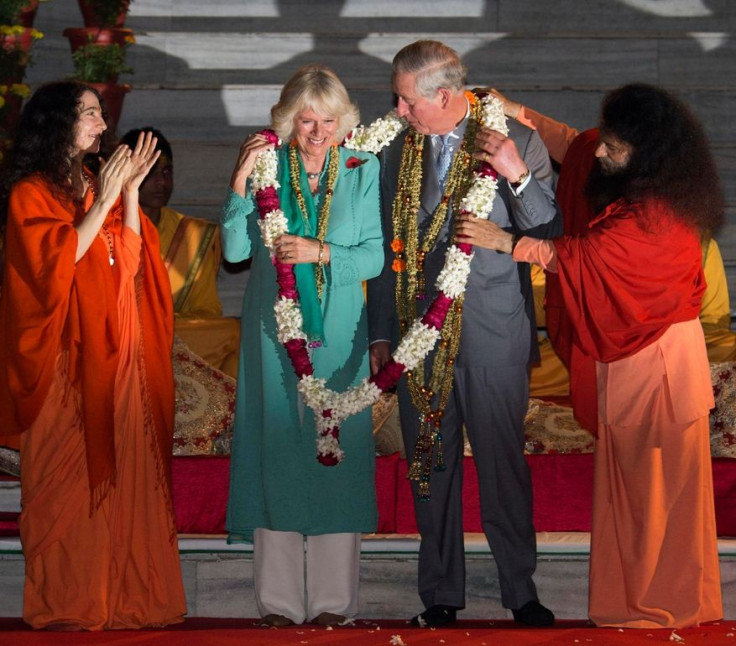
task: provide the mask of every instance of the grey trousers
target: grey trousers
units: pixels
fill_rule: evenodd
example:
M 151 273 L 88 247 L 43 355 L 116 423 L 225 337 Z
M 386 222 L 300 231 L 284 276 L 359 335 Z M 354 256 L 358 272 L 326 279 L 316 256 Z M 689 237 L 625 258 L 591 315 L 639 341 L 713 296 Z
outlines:
M 536 567 L 536 536 L 532 520 L 532 492 L 530 472 L 524 456 L 524 419 L 528 404 L 528 374 L 526 365 L 499 368 L 477 367 L 455 368 L 455 383 L 441 425 L 446 471 L 431 473 L 430 501 L 420 501 L 417 496 L 417 483 L 412 482 L 416 520 L 421 536 L 418 570 L 418 592 L 425 607 L 441 604 L 461 608 L 465 607 L 465 567 L 462 517 L 463 429 L 465 425 L 473 453 L 478 476 L 482 527 L 497 564 L 503 607 L 515 609 L 538 597 L 532 577 Z M 419 428 L 418 414 L 411 402 L 405 380 L 401 380 L 398 391 L 402 433 L 408 457 L 412 456 Z

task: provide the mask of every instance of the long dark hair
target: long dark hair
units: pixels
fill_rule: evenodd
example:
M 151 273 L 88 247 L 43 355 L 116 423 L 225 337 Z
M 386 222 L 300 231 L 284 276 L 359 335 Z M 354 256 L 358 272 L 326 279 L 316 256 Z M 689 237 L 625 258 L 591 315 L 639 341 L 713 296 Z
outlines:
M 11 187 L 19 181 L 36 173 L 48 181 L 53 191 L 61 197 L 72 198 L 72 190 L 69 181 L 72 161 L 71 156 L 75 140 L 75 125 L 79 116 L 79 107 L 83 93 L 89 91 L 97 95 L 106 118 L 104 105 L 100 96 L 94 88 L 76 81 L 58 81 L 41 86 L 32 96 L 24 107 L 19 120 L 0 190 L 0 214 L 4 223 L 7 215 L 7 203 Z
M 700 123 L 689 108 L 669 92 L 648 84 L 629 84 L 609 93 L 604 100 L 601 112 L 601 132 L 607 132 L 632 145 L 633 151 L 627 168 L 619 179 L 619 196 L 634 202 L 649 197 L 664 199 L 679 218 L 695 226 L 704 234 L 712 233 L 722 224 L 724 217 L 724 199 L 716 166 L 709 148 L 708 140 Z

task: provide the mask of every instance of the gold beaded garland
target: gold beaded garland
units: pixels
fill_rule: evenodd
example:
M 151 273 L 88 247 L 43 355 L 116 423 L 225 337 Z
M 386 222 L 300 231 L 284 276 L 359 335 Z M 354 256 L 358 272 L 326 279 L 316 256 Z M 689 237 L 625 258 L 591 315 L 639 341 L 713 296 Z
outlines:
M 395 300 L 402 339 L 417 315 L 417 301 L 425 298 L 426 283 L 424 265 L 426 257 L 435 247 L 441 230 L 447 219 L 451 202 L 459 203 L 472 184 L 472 154 L 476 132 L 481 118 L 481 105 L 474 95 L 468 97 L 471 106 L 470 115 L 461 146 L 454 154 L 445 186 L 444 193 L 431 217 L 429 226 L 420 240 L 417 218 L 420 206 L 422 178 L 422 154 L 426 139 L 412 128 L 406 136 L 400 164 L 397 190 L 393 205 L 393 238 L 402 242 L 395 256 L 403 262 L 404 269 L 396 272 Z M 447 314 L 441 332 L 440 342 L 433 358 L 428 387 L 425 383 L 424 361 L 406 375 L 412 402 L 420 415 L 420 431 L 415 445 L 408 478 L 419 482 L 419 498 L 426 500 L 430 497 L 430 477 L 433 464 L 436 471 L 445 469 L 442 445 L 441 420 L 453 386 L 455 357 L 459 349 L 462 321 L 463 295 L 454 300 Z M 433 410 L 432 401 L 436 394 L 437 398 Z

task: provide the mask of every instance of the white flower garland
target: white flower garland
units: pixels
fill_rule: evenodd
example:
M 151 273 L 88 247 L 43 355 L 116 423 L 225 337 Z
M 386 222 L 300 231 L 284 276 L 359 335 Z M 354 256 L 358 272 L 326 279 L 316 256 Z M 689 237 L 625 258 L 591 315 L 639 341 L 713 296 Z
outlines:
M 370 126 L 361 126 L 354 128 L 348 136 L 343 144 L 345 148 L 377 154 L 385 147 L 388 146 L 399 133 L 406 128 L 406 124 L 404 120 L 398 117 L 395 110 L 391 110 L 384 118 L 380 118 L 372 122 Z
M 292 339 L 306 339 L 307 337 L 303 330 L 303 315 L 298 303 L 291 299 L 280 297 L 275 302 L 274 309 L 278 327 L 277 332 L 278 339 L 281 344 L 285 344 Z
M 298 389 L 306 404 L 314 411 L 317 429 L 317 451 L 320 456 L 331 455 L 338 463 L 344 456 L 335 432 L 342 421 L 372 405 L 380 398 L 381 390 L 367 378 L 341 394 L 327 388 L 325 380 L 308 374 L 299 380 Z M 392 142 L 407 125 L 392 111 L 369 126 L 360 126 L 352 131 L 343 145 L 354 150 L 377 153 Z M 404 366 L 404 372 L 415 369 L 435 346 L 441 333 L 417 319 L 403 338 L 393 356 L 394 360 Z M 465 291 L 473 255 L 466 254 L 453 245 L 447 250 L 444 268 L 439 275 L 435 287 L 453 300 Z M 474 171 L 473 183 L 461 203 L 463 209 L 486 219 L 491 211 L 497 188 L 496 179 Z M 280 297 L 274 306 L 279 342 L 284 344 L 292 340 L 306 339 L 302 326 L 302 313 L 298 303 L 290 299 Z M 252 174 L 251 189 L 254 195 L 261 189 L 270 186 L 277 190 L 277 156 L 274 149 L 259 154 Z M 273 258 L 276 252 L 274 242 L 279 236 L 288 232 L 288 224 L 282 209 L 275 209 L 258 222 L 263 240 Z M 507 134 L 508 130 L 502 104 L 496 97 L 489 95 L 482 98 L 482 125 Z

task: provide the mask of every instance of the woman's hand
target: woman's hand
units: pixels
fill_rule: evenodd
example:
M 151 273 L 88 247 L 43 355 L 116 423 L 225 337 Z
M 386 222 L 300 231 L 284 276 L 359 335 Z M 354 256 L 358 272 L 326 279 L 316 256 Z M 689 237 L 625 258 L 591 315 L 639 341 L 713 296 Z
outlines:
M 497 224 L 484 218 L 479 218 L 469 213 L 462 213 L 455 219 L 455 234 L 459 241 L 483 248 L 511 254 L 514 239 L 514 235 L 501 229 Z
M 81 222 L 75 227 L 77 231 L 77 248 L 75 262 L 79 261 L 88 251 L 103 224 L 108 213 L 117 199 L 130 175 L 131 162 L 130 158 L 131 150 L 126 146 L 121 144 L 112 154 L 106 162 L 101 160 L 101 168 L 98 176 L 99 194 Z
M 109 207 L 117 199 L 130 172 L 130 158 L 131 150 L 126 146 L 121 144 L 113 153 L 106 162 L 101 160 L 101 167 L 98 178 L 100 194 L 98 200 Z
M 330 246 L 326 243 L 322 243 L 322 255 L 320 259 L 320 241 L 313 238 L 307 238 L 294 235 L 286 234 L 281 236 L 274 241 L 276 249 L 276 256 L 279 261 L 285 264 L 317 263 L 328 264 L 330 259 Z
M 140 133 L 135 147 L 130 153 L 129 177 L 124 186 L 125 192 L 137 192 L 140 186 L 160 156 L 161 151 L 156 149 L 157 143 L 157 139 L 150 131 Z
M 245 192 L 246 182 L 253 170 L 257 156 L 263 151 L 274 148 L 274 144 L 270 143 L 262 134 L 255 134 L 248 137 L 241 146 L 236 164 L 231 177 L 230 186 L 233 191 L 245 198 Z

